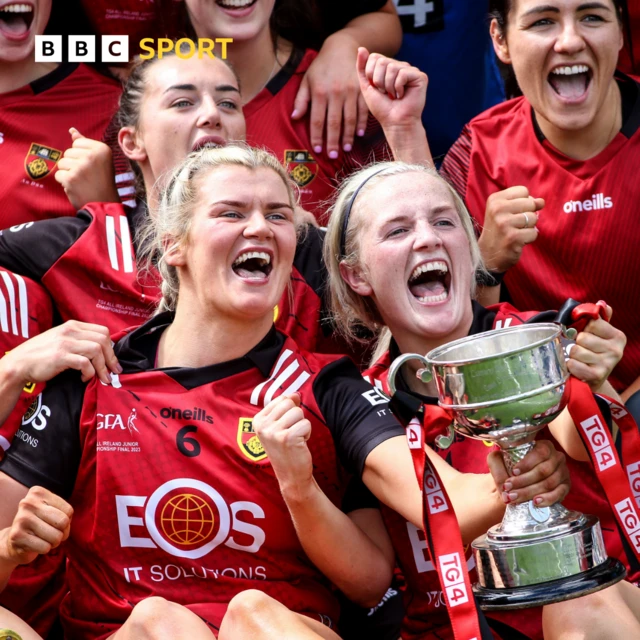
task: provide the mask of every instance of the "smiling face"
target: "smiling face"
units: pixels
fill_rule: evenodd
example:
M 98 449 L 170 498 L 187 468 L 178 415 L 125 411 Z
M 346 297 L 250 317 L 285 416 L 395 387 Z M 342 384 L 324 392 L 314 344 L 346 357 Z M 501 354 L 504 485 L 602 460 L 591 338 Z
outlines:
M 619 52 L 623 44 L 622 32 L 612 0 L 597 0 L 591 3 L 580 0 L 513 0 L 505 35 L 501 33 L 494 19 L 490 28 L 496 53 L 503 62 L 512 64 L 519 86 L 537 114 L 559 129 L 566 130 L 579 130 L 593 123 L 611 93 L 614 81 L 613 76 Z
M 43 34 L 49 19 L 51 11 L 51 0 L 30 0 L 26 2 L 0 1 L 0 62 L 17 62 L 34 55 L 35 36 Z
M 409 172 L 384 178 L 359 195 L 353 223 L 359 225 L 358 242 L 359 255 L 358 266 L 345 278 L 355 292 L 372 298 L 380 315 L 400 345 L 438 341 L 444 342 L 465 335 L 472 322 L 471 287 L 474 270 L 468 238 L 460 220 L 451 192 L 441 179 L 424 173 Z
M 224 166 L 207 172 L 198 177 L 197 194 L 188 239 L 176 252 L 167 256 L 167 263 L 177 266 L 180 283 L 179 305 L 183 300 L 191 300 L 196 313 L 203 310 L 242 322 L 273 317 L 273 309 L 280 299 L 289 280 L 296 246 L 296 235 L 293 210 L 288 191 L 281 177 L 269 168 L 250 169 L 238 166 Z
M 270 17 L 275 5 L 275 0 L 185 0 L 186 5 L 190 20 L 198 37 L 227 37 L 232 38 L 237 42 L 252 40 L 269 28 Z
M 180 59 L 176 56 L 170 56 L 153 64 L 146 70 L 144 95 L 141 102 L 138 128 L 126 127 L 120 132 L 121 145 L 129 158 L 136 161 L 140 166 L 148 186 L 179 164 L 189 153 L 205 146 L 223 146 L 228 142 L 244 140 L 246 131 L 237 79 L 227 65 L 220 60 L 204 57 L 200 60 L 195 56 L 189 59 Z

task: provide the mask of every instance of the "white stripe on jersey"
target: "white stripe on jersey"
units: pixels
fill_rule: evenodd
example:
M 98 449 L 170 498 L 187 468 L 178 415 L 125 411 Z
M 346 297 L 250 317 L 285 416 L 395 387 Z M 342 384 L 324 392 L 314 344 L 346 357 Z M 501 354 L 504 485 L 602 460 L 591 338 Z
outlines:
M 4 333 L 8 333 L 9 331 L 8 325 L 7 306 L 5 297 L 0 288 L 0 327 Z
M 277 375 L 284 362 L 293 352 L 287 348 L 280 356 L 277 362 L 273 372 L 270 378 L 259 385 L 253 390 L 250 400 L 250 404 L 257 405 L 258 403 L 259 396 L 265 385 L 267 385 Z
M 18 335 L 16 312 L 16 308 L 15 289 L 10 277 L 9 274 L 3 271 L 1 274 L 5 284 L 9 298 L 9 308 L 11 315 L 11 322 L 12 332 L 14 335 Z
M 117 174 L 115 177 L 115 184 L 119 184 L 123 182 L 130 181 L 135 179 L 135 174 L 132 172 L 124 172 L 126 173 Z
M 123 253 L 123 261 L 125 273 L 133 273 L 133 255 L 130 231 L 128 221 L 126 216 L 120 216 L 120 225 L 121 241 Z
M 134 269 L 133 266 L 133 250 L 127 217 L 121 215 L 119 218 L 119 224 L 122 253 L 123 268 L 125 273 L 132 273 Z M 111 266 L 115 271 L 120 271 L 118 256 L 118 245 L 115 230 L 115 220 L 113 216 L 106 216 L 106 227 L 108 250 Z
M 26 284 L 23 278 L 17 274 L 13 274 L 18 284 L 18 289 L 20 305 L 20 311 L 21 331 L 22 335 L 25 339 L 29 339 L 28 298 Z
M 28 298 L 26 284 L 23 278 L 16 274 L 10 274 L 3 271 L 0 272 L 5 285 L 9 301 L 8 305 L 5 296 L 0 289 L 0 326 L 2 330 L 7 333 L 10 331 L 9 326 L 9 311 L 11 319 L 11 332 L 15 335 L 22 335 L 25 339 L 29 338 Z M 20 325 L 18 328 L 17 315 L 18 307 L 16 304 L 16 296 L 15 287 L 10 275 L 15 278 L 18 288 L 18 295 L 20 318 Z
M 106 216 L 106 226 L 108 250 L 111 266 L 115 271 L 119 270 L 115 232 L 114 218 L 111 216 Z
M 298 390 L 306 381 L 310 376 L 309 372 L 303 371 L 293 383 L 283 391 L 282 395 L 288 395 Z
M 127 187 L 122 187 L 117 189 L 120 196 L 135 194 L 135 189 L 132 185 Z
M 299 364 L 297 360 L 294 360 L 274 381 L 265 395 L 264 402 L 265 406 L 270 402 L 278 389 L 286 380 L 292 376 L 295 371 L 299 368 Z

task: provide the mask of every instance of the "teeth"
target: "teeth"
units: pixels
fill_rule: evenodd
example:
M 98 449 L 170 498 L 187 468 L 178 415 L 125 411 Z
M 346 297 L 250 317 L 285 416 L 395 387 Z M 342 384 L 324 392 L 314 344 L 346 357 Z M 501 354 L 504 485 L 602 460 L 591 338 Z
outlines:
M 254 0 L 218 0 L 217 2 L 219 5 L 227 7 L 240 8 L 253 4 Z
M 553 70 L 552 69 L 552 74 L 559 75 L 573 75 L 581 73 L 586 73 L 590 70 L 587 66 L 583 65 L 574 65 L 572 66 L 567 66 L 559 67 Z
M 270 255 L 264 252 L 247 252 L 242 254 L 234 261 L 233 266 L 239 265 L 250 259 L 261 259 L 265 265 L 270 264 L 271 260 Z
M 447 274 L 448 272 L 447 264 L 441 261 L 436 261 L 423 264 L 415 268 L 410 277 L 410 281 L 414 280 L 423 273 L 431 271 L 438 271 Z
M 428 296 L 418 297 L 417 300 L 421 302 L 440 302 L 446 300 L 448 295 L 448 292 L 443 292 L 443 293 L 437 296 Z
M 30 13 L 33 11 L 33 7 L 29 5 L 23 4 L 10 4 L 12 5 L 7 5 L 1 8 L 0 7 L 0 11 L 4 12 L 17 13 Z

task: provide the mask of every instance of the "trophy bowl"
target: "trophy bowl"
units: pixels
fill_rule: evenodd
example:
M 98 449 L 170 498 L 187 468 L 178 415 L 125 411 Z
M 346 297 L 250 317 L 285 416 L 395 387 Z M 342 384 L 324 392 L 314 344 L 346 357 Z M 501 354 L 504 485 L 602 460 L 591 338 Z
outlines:
M 534 446 L 537 432 L 559 415 L 566 406 L 566 383 L 569 376 L 561 340 L 562 326 L 550 324 L 525 324 L 466 337 L 438 347 L 426 355 L 408 354 L 398 359 L 398 365 L 390 370 L 390 387 L 395 390 L 394 378 L 402 363 L 413 357 L 429 367 L 437 388 L 440 406 L 453 411 L 455 431 L 465 436 L 497 444 L 500 448 L 508 473 Z M 565 509 L 560 503 L 540 509 L 531 501 L 523 504 L 508 504 L 502 521 L 472 543 L 479 581 L 474 590 L 480 606 L 486 610 L 518 609 L 548 604 L 585 595 L 616 583 L 625 576 L 626 570 L 618 560 L 607 557 L 598 518 Z M 416 373 L 425 382 L 429 377 L 423 368 Z

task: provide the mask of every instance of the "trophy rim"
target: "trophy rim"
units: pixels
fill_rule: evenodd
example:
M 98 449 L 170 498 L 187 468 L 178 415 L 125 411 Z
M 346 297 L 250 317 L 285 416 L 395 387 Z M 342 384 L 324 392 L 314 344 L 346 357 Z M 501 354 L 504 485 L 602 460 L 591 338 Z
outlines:
M 435 367 L 440 366 L 458 366 L 501 358 L 530 350 L 548 343 L 558 338 L 562 332 L 562 327 L 554 323 L 536 323 L 534 324 L 523 324 L 505 328 L 491 330 L 465 337 L 449 342 L 430 351 L 424 357 L 428 364 Z M 549 329 L 553 331 L 549 336 L 527 344 L 490 355 L 480 355 L 457 360 L 442 360 L 438 359 L 462 344 L 469 343 L 490 336 L 502 335 L 510 333 L 520 333 L 532 330 L 539 330 L 541 329 Z

